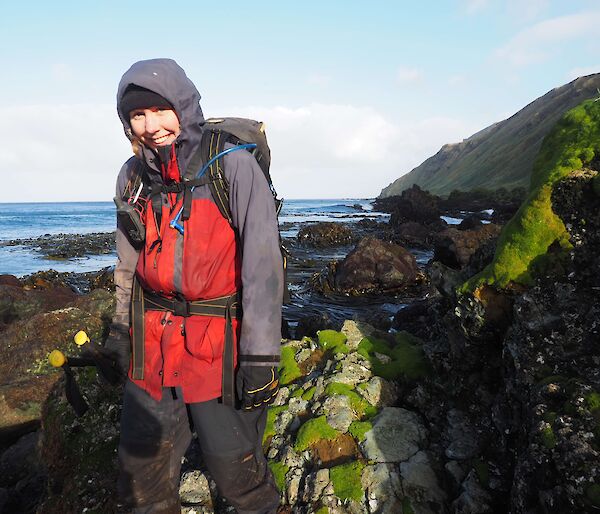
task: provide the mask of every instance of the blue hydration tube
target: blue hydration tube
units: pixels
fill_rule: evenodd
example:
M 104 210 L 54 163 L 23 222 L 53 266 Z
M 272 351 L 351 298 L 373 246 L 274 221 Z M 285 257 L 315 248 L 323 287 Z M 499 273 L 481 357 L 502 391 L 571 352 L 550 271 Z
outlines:
M 201 178 L 211 165 L 217 160 L 227 154 L 236 151 L 244 149 L 253 149 L 257 147 L 258 144 L 252 143 L 250 144 L 246 144 L 238 145 L 234 147 L 230 148 L 219 153 L 208 161 L 201 169 L 197 174 L 196 179 Z M 180 234 L 184 235 L 184 228 L 182 223 L 180 223 L 180 219 L 183 211 L 183 205 L 174 218 L 170 221 L 169 226 L 177 230 Z M 190 192 L 193 192 L 196 186 L 190 188 Z

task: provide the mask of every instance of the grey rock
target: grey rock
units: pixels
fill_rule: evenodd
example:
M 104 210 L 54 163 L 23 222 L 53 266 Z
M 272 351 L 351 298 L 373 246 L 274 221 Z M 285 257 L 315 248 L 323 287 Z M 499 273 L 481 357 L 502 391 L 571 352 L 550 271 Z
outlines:
M 372 420 L 373 428 L 365 434 L 365 439 L 361 444 L 361 448 L 367 459 L 377 462 L 401 462 L 407 460 L 420 450 L 427 436 L 427 431 L 417 414 L 402 408 L 386 407 Z
M 371 326 L 365 323 L 352 320 L 346 320 L 343 325 L 341 332 L 345 334 L 347 338 L 346 344 L 350 350 L 355 350 L 358 346 L 361 340 L 366 337 L 368 338 L 374 333 L 375 329 Z
M 206 476 L 198 470 L 193 470 L 184 473 L 181 478 L 179 491 L 182 502 L 187 503 L 192 503 L 211 508 L 213 507 L 213 499 L 210 484 Z
M 282 462 L 291 469 L 298 468 L 302 468 L 304 464 L 305 460 L 302 456 L 295 452 L 291 446 L 285 446 L 280 452 Z
M 447 472 L 453 480 L 456 486 L 460 485 L 466 476 L 466 472 L 463 468 L 460 463 L 454 460 L 451 460 L 445 464 L 445 468 Z
M 472 458 L 476 456 L 479 450 L 479 443 L 477 433 L 470 423 L 469 419 L 463 412 L 456 409 L 451 409 L 446 416 L 449 424 L 446 435 L 450 442 L 445 451 L 446 458 L 457 460 L 464 460 Z
M 462 485 L 462 491 L 460 495 L 452 504 L 452 512 L 456 514 L 482 514 L 491 513 L 492 509 L 490 505 L 491 497 L 488 492 L 481 487 L 474 471 L 471 471 Z
M 344 395 L 338 395 L 336 394 L 326 399 L 321 410 L 326 416 L 328 424 L 333 428 L 343 433 L 347 432 L 350 425 L 357 417 L 352 408 L 348 397 Z
M 327 485 L 329 485 L 329 469 L 321 469 L 306 476 L 304 488 L 302 495 L 303 502 L 314 502 L 318 501 Z
M 371 378 L 372 372 L 362 363 L 343 361 L 342 364 L 342 369 L 325 379 L 324 385 L 335 382 L 342 383 L 354 386 Z
M 297 474 L 294 474 L 291 479 L 288 479 L 287 489 L 286 492 L 287 501 L 290 505 L 296 503 L 298 496 L 301 479 L 301 475 Z
M 398 397 L 397 387 L 394 383 L 377 376 L 373 376 L 366 384 L 365 389 L 359 388 L 356 390 L 372 405 L 382 407 L 392 406 L 396 401 Z
M 423 451 L 419 451 L 407 461 L 400 464 L 400 470 L 404 494 L 415 500 L 419 503 L 426 502 L 431 502 L 443 505 L 447 497 L 441 486 L 428 454 Z
M 402 512 L 402 501 L 400 477 L 396 466 L 392 464 L 376 464 L 367 466 L 364 468 L 361 479 L 361 484 L 365 492 L 369 512 L 375 514 L 393 514 Z
M 290 391 L 288 387 L 281 387 L 279 391 L 278 392 L 273 404 L 275 406 L 279 406 L 284 405 L 287 401 L 290 395 Z
M 296 416 L 288 410 L 287 410 L 278 414 L 275 419 L 273 425 L 275 432 L 280 435 L 285 434 Z
M 306 410 L 308 405 L 308 402 L 300 397 L 296 397 L 294 398 L 290 398 L 288 405 L 290 406 L 288 412 L 293 415 L 295 415 Z
M 7 489 L 0 487 L 0 513 L 4 512 L 4 508 L 9 498 L 9 493 Z

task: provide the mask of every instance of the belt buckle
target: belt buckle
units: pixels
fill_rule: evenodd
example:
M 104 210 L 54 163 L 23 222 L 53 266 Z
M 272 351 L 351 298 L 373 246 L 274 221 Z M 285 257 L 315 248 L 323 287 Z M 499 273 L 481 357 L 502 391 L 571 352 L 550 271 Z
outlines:
M 190 304 L 187 300 L 175 299 L 173 305 L 173 314 L 177 316 L 188 317 L 190 316 Z

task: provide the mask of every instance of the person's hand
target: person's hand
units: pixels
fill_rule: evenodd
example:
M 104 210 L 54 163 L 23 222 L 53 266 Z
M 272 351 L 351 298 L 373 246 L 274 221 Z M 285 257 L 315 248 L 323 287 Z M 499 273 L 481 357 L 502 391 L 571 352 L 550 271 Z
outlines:
M 96 345 L 88 347 L 82 354 L 82 356 L 91 357 L 96 363 L 100 376 L 110 384 L 116 386 L 124 383 L 128 374 L 131 355 L 131 350 L 129 332 L 129 328 L 125 325 L 113 323 L 110 329 L 109 334 L 103 346 Z
M 276 367 L 246 365 L 248 366 L 240 366 L 237 373 L 236 382 L 237 390 L 242 410 L 251 410 L 270 405 L 274 401 L 279 389 L 279 375 Z

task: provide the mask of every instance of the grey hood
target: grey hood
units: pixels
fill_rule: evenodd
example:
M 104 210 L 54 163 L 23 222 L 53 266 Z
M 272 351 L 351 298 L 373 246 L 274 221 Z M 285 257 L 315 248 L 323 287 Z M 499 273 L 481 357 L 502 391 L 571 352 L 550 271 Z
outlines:
M 172 104 L 179 118 L 181 133 L 175 142 L 180 170 L 183 176 L 194 151 L 200 143 L 204 118 L 199 102 L 201 97 L 195 86 L 182 69 L 174 60 L 161 58 L 135 62 L 123 76 L 119 84 L 117 94 L 117 110 L 128 139 L 132 136 L 128 113 L 122 112 L 121 101 L 126 88 L 133 84 L 150 90 L 162 96 Z M 152 168 L 157 170 L 156 161 L 156 154 L 144 146 L 144 156 L 147 163 Z

